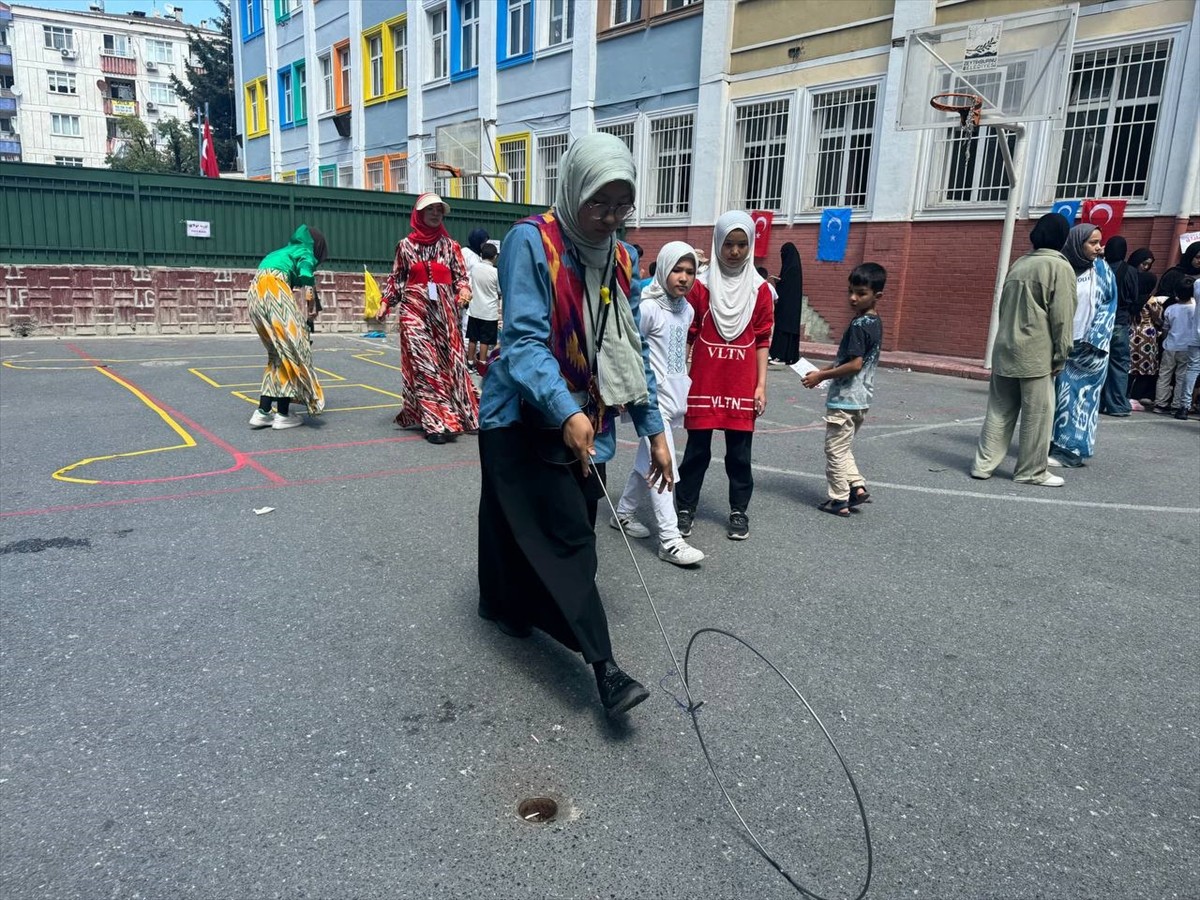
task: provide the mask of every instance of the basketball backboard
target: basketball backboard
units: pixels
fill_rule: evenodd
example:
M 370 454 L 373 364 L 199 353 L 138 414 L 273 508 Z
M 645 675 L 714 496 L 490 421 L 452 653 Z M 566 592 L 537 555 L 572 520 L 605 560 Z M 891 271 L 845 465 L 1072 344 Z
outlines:
M 941 128 L 958 124 L 958 116 L 930 107 L 931 98 L 944 92 L 982 96 L 982 125 L 1012 124 L 1061 118 L 1064 114 L 1078 13 L 1077 6 L 1063 6 L 907 31 L 896 127 L 900 130 Z

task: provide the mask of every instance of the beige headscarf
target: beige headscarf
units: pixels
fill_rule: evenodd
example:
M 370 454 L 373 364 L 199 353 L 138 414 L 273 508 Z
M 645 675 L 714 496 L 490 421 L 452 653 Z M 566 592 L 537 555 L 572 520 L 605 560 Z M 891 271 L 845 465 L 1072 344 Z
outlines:
M 641 335 L 634 321 L 629 301 L 614 277 L 615 234 L 596 242 L 585 235 L 579 223 L 580 207 L 608 182 L 619 181 L 629 184 L 632 196 L 636 183 L 636 169 L 628 149 L 620 138 L 605 133 L 592 133 L 574 142 L 561 159 L 554 212 L 585 271 L 587 353 L 590 361 L 596 357 L 594 326 L 608 316 L 597 364 L 598 384 L 602 400 L 609 406 L 646 403 L 649 395 L 642 352 Z M 610 303 L 606 312 L 601 296 L 601 289 L 610 285 Z

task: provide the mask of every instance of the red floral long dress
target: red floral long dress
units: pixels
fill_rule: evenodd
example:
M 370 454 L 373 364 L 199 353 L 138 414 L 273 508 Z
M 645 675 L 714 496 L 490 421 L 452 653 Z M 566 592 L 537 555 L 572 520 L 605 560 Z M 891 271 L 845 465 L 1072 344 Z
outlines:
M 458 298 L 469 296 L 469 281 L 459 245 L 445 235 L 429 245 L 418 243 L 407 237 L 398 243 L 393 270 L 382 293 L 386 307 L 399 306 L 399 340 L 401 351 L 401 387 L 404 405 L 394 421 L 402 427 L 420 426 L 427 434 L 445 433 L 451 435 L 478 430 L 478 397 L 468 374 L 464 344 L 458 321 Z

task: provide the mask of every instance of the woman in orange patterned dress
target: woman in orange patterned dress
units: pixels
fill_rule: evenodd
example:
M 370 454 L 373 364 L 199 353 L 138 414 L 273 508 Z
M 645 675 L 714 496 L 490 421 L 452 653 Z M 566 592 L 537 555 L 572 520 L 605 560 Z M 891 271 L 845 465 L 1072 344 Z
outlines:
M 412 232 L 397 244 L 393 270 L 382 293 L 381 319 L 398 305 L 403 405 L 395 420 L 400 427 L 421 427 L 430 443 L 443 444 L 478 428 L 478 399 L 468 373 L 458 311 L 470 301 L 469 282 L 460 246 L 451 238 L 442 223 L 449 206 L 435 193 L 425 193 L 419 197 L 410 218 Z

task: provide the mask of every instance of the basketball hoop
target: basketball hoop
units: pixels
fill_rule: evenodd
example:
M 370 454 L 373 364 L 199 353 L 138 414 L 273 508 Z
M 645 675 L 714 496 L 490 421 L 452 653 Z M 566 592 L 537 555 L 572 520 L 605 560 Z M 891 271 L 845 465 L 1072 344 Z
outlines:
M 964 139 L 969 141 L 975 134 L 981 122 L 981 115 L 984 98 L 978 94 L 949 92 L 935 95 L 930 99 L 930 106 L 938 111 L 958 114 L 961 121 L 961 127 Z

